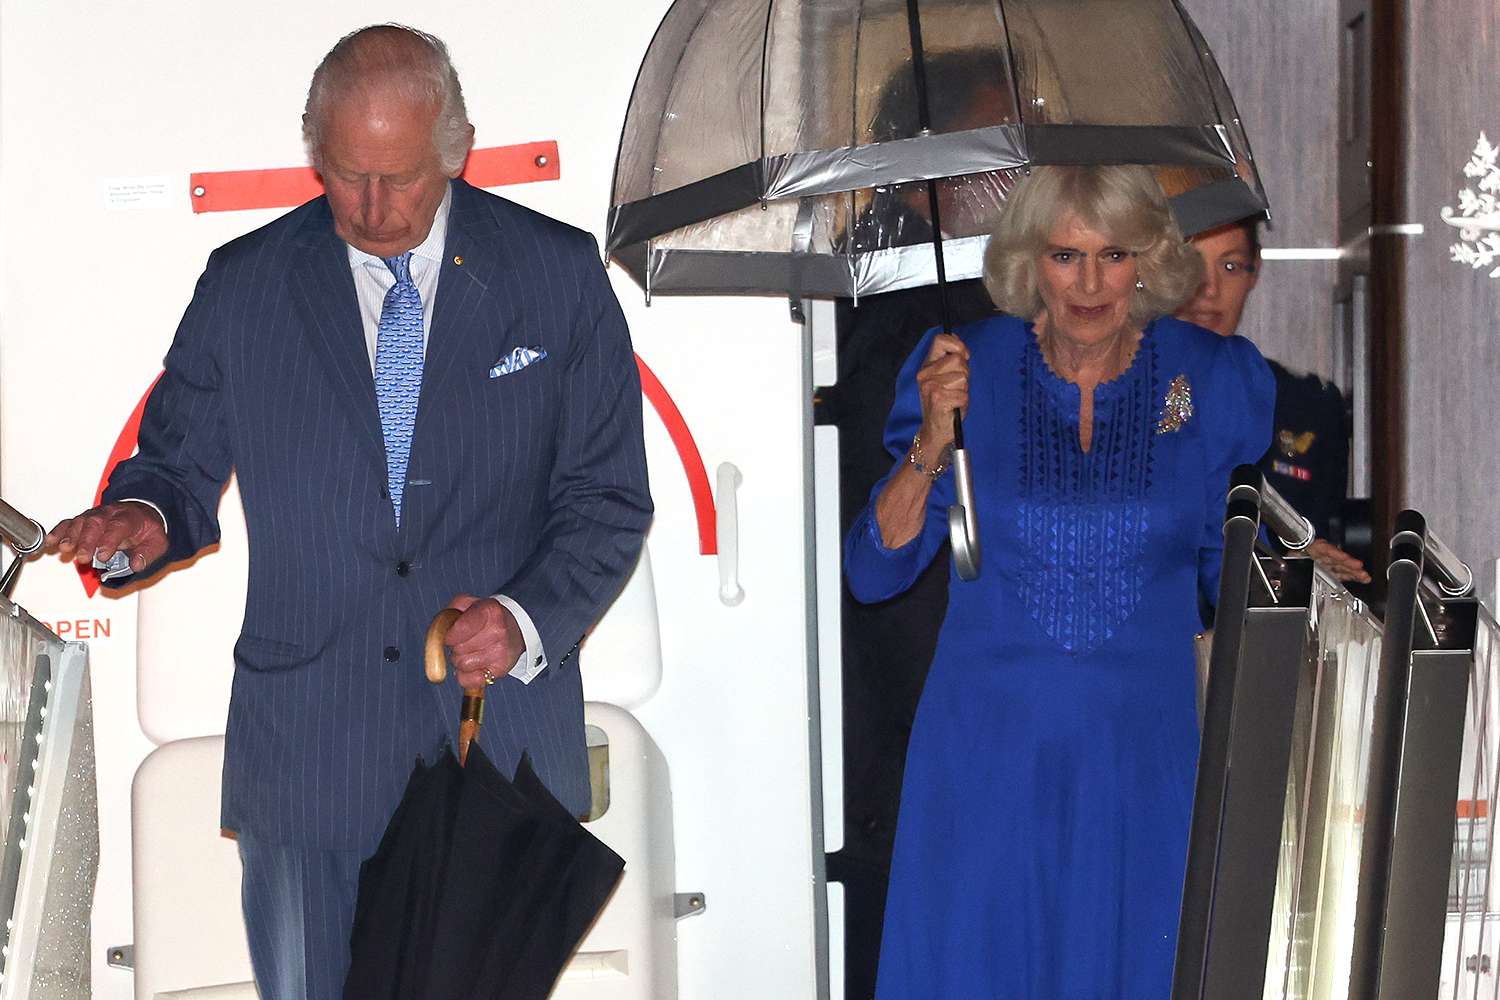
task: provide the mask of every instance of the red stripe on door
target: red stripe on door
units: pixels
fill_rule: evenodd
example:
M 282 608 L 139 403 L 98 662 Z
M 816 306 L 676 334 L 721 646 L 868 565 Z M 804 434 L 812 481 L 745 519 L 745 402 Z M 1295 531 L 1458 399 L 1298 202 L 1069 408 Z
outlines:
M 636 354 L 643 393 L 655 409 L 666 428 L 677 451 L 688 480 L 698 525 L 700 554 L 713 555 L 717 553 L 716 527 L 716 510 L 713 495 L 702 459 L 690 430 L 671 396 L 646 363 Z
M 286 168 L 192 173 L 190 180 L 191 203 L 195 213 L 247 210 L 296 206 L 321 195 L 324 187 L 311 167 Z M 560 163 L 557 143 L 551 140 L 472 150 L 462 177 L 472 185 L 484 188 L 560 179 Z

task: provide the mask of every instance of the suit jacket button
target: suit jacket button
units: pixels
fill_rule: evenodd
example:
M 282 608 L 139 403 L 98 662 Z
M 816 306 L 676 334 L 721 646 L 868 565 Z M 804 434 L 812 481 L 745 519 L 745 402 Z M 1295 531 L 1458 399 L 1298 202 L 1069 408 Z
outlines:
M 387 646 L 384 650 L 383 654 L 385 662 L 395 662 L 399 660 L 400 656 L 400 651 L 398 647 L 394 646 Z
M 398 576 L 404 577 L 407 576 L 411 568 L 409 562 L 405 561 L 402 561 L 397 563 L 395 570 Z

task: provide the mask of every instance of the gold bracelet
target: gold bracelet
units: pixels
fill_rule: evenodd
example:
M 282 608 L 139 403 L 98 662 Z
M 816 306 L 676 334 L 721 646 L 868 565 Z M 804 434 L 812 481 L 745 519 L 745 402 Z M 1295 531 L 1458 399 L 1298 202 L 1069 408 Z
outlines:
M 948 448 L 944 448 L 942 458 L 936 465 L 930 466 L 924 464 L 921 452 L 920 434 L 915 434 L 910 451 L 908 453 L 908 462 L 920 473 L 928 477 L 930 481 L 935 482 L 948 468 Z

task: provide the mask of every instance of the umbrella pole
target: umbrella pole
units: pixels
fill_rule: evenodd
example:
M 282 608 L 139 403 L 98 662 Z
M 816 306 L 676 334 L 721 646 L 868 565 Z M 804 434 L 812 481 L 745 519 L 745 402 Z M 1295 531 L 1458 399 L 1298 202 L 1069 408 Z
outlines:
M 427 679 L 434 684 L 444 683 L 447 676 L 447 665 L 444 644 L 449 629 L 461 614 L 456 608 L 446 608 L 437 614 L 429 626 L 425 639 L 424 664 Z M 457 757 L 461 766 L 465 763 L 469 747 L 478 734 L 482 719 L 485 693 L 484 686 L 473 688 L 465 688 L 461 708 Z
M 971 581 L 980 576 L 981 552 L 971 471 L 964 441 L 962 415 L 955 409 L 954 416 L 953 463 L 957 501 L 948 511 L 950 544 L 956 572 L 962 580 Z M 923 136 L 931 134 L 931 117 L 918 0 L 907 0 L 906 5 L 917 105 L 919 131 Z M 936 179 L 929 178 L 926 182 L 934 248 L 942 332 L 951 334 L 952 330 L 943 244 L 940 204 Z

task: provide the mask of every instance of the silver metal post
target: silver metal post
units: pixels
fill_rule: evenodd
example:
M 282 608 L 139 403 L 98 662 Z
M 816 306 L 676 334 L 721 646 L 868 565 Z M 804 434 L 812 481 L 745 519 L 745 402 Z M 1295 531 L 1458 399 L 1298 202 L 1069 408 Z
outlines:
M 1295 600 L 1285 589 L 1289 581 L 1279 575 L 1284 599 L 1278 599 L 1270 586 L 1253 587 L 1259 567 L 1254 554 L 1264 499 L 1262 473 L 1248 464 L 1235 470 L 1226 503 L 1223 556 L 1172 990 L 1172 1000 L 1258 1000 L 1262 998 L 1299 677 L 1307 652 L 1311 565 L 1298 560 Z
M 1398 516 L 1388 564 L 1388 595 L 1371 741 L 1349 995 L 1376 1000 L 1406 1000 L 1437 995 L 1440 986 L 1448 883 L 1452 855 L 1454 814 L 1463 748 L 1465 714 L 1478 608 L 1472 600 L 1456 599 L 1432 612 L 1422 605 L 1421 587 L 1429 553 L 1442 551 L 1446 565 L 1438 570 L 1439 583 L 1457 587 L 1459 560 L 1431 535 L 1421 514 L 1408 509 Z
M 1426 521 L 1417 511 L 1405 510 L 1397 516 L 1387 569 L 1388 591 L 1370 741 L 1366 801 L 1352 947 L 1349 996 L 1376 1000 L 1385 945 L 1384 924 L 1390 886 L 1391 840 L 1395 822 L 1396 789 L 1401 763 L 1402 735 L 1416 626 L 1425 548 Z
M 1401 755 L 1387 873 L 1388 884 L 1376 1000 L 1401 1000 L 1440 995 L 1448 890 L 1454 840 L 1454 818 L 1460 774 L 1472 650 L 1420 650 L 1412 654 L 1401 740 Z

